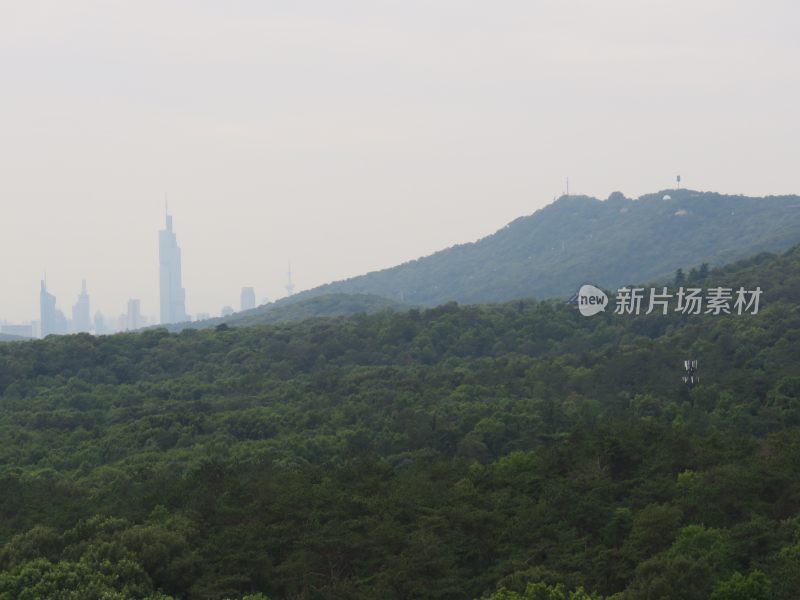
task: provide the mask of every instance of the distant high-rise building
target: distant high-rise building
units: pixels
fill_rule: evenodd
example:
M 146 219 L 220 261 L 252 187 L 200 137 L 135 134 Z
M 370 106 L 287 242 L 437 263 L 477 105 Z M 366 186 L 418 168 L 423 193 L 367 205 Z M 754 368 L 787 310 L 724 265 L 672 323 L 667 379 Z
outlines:
M 176 236 L 172 229 L 172 217 L 167 213 L 165 229 L 159 232 L 160 291 L 160 324 L 167 324 L 186 321 L 188 320 L 185 307 L 185 291 L 182 286 L 181 267 L 181 251 L 177 244 Z
M 46 281 L 42 280 L 40 291 L 40 329 L 42 338 L 52 334 L 58 333 L 58 327 L 56 311 L 56 297 L 47 292 Z
M 133 330 L 140 328 L 144 325 L 141 315 L 140 306 L 140 299 L 129 299 L 127 306 L 126 325 L 126 329 Z
M 252 287 L 242 287 L 241 291 L 240 308 L 242 311 L 251 309 L 255 307 L 256 298 L 254 288 Z
M 86 281 L 82 280 L 82 289 L 77 301 L 72 310 L 72 330 L 75 332 L 87 332 L 91 331 L 90 301 L 86 286 Z
M 210 319 L 211 317 L 210 313 L 206 312 L 200 312 L 195 315 L 195 321 L 202 321 Z
M 62 311 L 57 309 L 55 312 L 55 329 L 54 333 L 61 335 L 68 333 L 69 323 L 66 317 Z
M 221 310 L 221 317 L 225 317 L 230 316 L 234 313 L 234 309 L 230 306 L 225 305 Z
M 99 311 L 94 314 L 94 331 L 96 335 L 103 335 L 109 332 L 108 331 L 104 315 Z

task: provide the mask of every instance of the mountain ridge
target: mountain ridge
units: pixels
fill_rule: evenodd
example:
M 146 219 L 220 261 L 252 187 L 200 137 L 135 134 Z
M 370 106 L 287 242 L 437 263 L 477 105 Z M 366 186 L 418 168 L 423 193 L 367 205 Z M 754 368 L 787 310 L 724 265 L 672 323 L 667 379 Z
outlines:
M 327 284 L 296 294 L 295 301 L 322 294 L 337 293 L 375 294 L 408 303 L 430 306 L 453 300 L 464 303 L 500 302 L 520 297 L 548 298 L 569 296 L 581 282 L 591 279 L 609 288 L 633 281 L 650 281 L 668 278 L 676 269 L 703 262 L 717 266 L 764 251 L 779 252 L 800 241 L 800 195 L 750 197 L 681 189 L 660 191 L 631 199 L 616 191 L 603 201 L 589 196 L 564 196 L 527 216 L 517 218 L 498 230 L 476 241 L 457 245 L 395 266 Z

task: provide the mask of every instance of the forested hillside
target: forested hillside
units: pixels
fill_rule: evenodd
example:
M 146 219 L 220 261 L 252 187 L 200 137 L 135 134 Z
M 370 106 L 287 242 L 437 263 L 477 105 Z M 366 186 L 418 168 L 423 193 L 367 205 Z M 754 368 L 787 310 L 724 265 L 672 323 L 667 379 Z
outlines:
M 531 215 L 517 219 L 495 233 L 473 243 L 459 245 L 398 266 L 326 285 L 297 296 L 337 293 L 360 293 L 380 295 L 414 305 L 434 306 L 453 300 L 463 303 L 501 302 L 523 297 L 545 298 L 568 297 L 585 280 L 615 288 L 623 284 L 662 279 L 684 265 L 706 262 L 716 267 L 764 251 L 784 251 L 800 241 L 800 196 L 756 198 L 683 190 L 668 190 L 631 200 L 616 192 L 604 201 L 582 196 L 565 196 Z
M 28 338 L 25 338 L 20 336 L 8 334 L 0 334 L 0 342 L 3 342 L 22 341 Z
M 248 310 L 235 313 L 231 316 L 169 325 L 168 329 L 172 331 L 180 331 L 186 328 L 203 329 L 225 324 L 233 327 L 295 322 L 314 317 L 324 317 L 348 315 L 363 313 L 370 314 L 387 310 L 400 310 L 408 306 L 384 297 L 365 294 L 349 294 L 335 293 L 297 299 L 289 297 Z
M 490 306 L 443 305 L 433 309 L 309 320 L 285 325 L 98 336 L 78 335 L 0 345 L 0 599 L 78 598 L 475 599 L 648 598 L 714 599 L 798 597 L 800 571 L 800 246 L 780 256 L 764 254 L 693 279 L 704 288 L 721 284 L 764 289 L 758 315 L 619 315 L 610 310 L 587 319 L 562 302 L 525 300 Z M 690 390 L 681 379 L 685 358 L 698 359 L 702 383 Z

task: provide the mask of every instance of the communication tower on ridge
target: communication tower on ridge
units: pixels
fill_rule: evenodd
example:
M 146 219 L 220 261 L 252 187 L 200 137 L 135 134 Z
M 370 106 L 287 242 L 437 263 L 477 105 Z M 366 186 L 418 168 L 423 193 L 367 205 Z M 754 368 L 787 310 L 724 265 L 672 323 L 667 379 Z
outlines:
M 682 377 L 683 382 L 690 388 L 699 383 L 698 368 L 698 360 L 684 360 L 684 366 L 687 374 Z

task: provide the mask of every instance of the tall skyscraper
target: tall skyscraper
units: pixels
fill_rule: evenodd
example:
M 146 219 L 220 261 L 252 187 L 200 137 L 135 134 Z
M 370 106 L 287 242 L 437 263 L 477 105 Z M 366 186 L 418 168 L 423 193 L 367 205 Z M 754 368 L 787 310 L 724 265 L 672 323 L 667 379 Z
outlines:
M 240 305 L 240 309 L 242 311 L 251 309 L 255 307 L 256 300 L 255 299 L 255 292 L 253 287 L 242 287 L 241 292 Z
M 127 304 L 126 327 L 127 330 L 135 330 L 143 326 L 143 322 L 140 309 L 140 299 L 129 299 Z
M 176 236 L 172 229 L 172 217 L 167 213 L 165 229 L 159 232 L 160 291 L 160 324 L 165 324 L 188 321 L 185 307 L 185 291 L 182 286 L 181 269 L 181 251 L 177 244 Z
M 107 333 L 107 328 L 105 318 L 103 314 L 99 311 L 96 311 L 94 318 L 94 329 L 95 335 L 103 335 Z
M 52 334 L 58 333 L 58 323 L 56 307 L 56 297 L 47 292 L 46 281 L 42 279 L 40 291 L 40 329 L 42 338 Z
M 87 292 L 86 281 L 82 280 L 82 289 L 72 310 L 72 330 L 75 332 L 89 332 L 91 329 L 90 304 L 89 296 Z
M 55 329 L 54 333 L 61 335 L 68 333 L 69 323 L 66 317 L 62 311 L 57 309 L 55 312 Z

